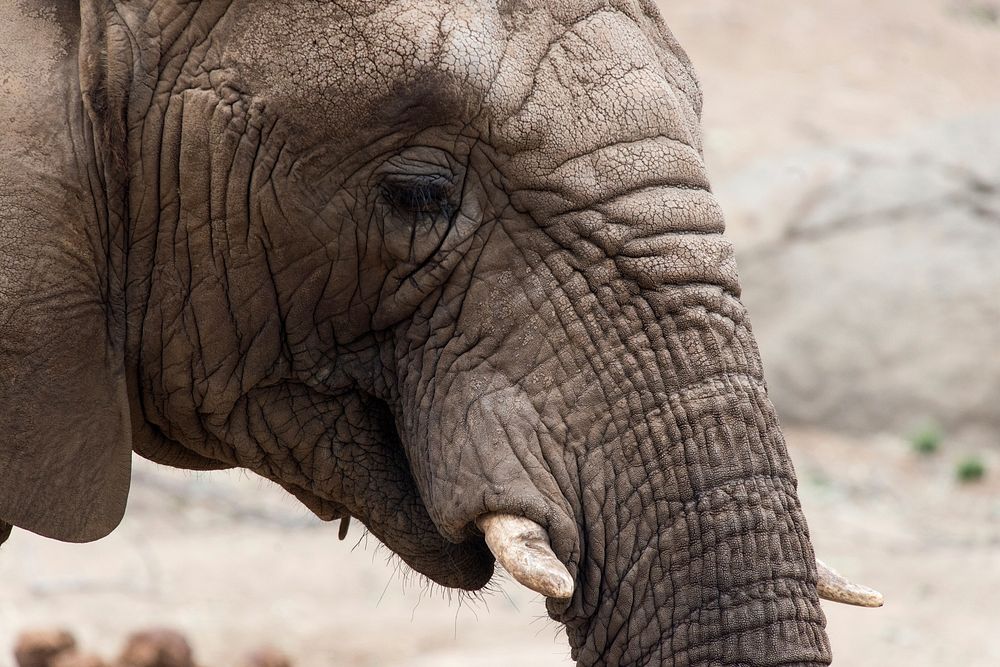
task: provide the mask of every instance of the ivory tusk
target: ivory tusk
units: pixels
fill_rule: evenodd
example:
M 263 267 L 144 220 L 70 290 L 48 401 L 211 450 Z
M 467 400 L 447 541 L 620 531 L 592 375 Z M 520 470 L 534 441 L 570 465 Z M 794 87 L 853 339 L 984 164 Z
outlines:
M 868 587 L 853 583 L 825 564 L 817 558 L 816 562 L 818 571 L 817 590 L 820 598 L 835 602 L 864 607 L 874 608 L 883 606 L 884 599 L 882 594 Z
M 484 533 L 487 545 L 500 564 L 522 585 L 549 598 L 566 599 L 573 597 L 574 581 L 566 568 L 554 554 L 546 531 L 542 526 L 526 518 L 508 514 L 490 513 L 476 519 L 476 526 Z

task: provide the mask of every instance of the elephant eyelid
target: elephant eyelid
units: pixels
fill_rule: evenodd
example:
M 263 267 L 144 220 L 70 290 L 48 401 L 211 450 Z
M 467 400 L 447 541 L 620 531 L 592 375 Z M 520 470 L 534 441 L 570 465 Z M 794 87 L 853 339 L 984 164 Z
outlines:
M 381 197 L 398 212 L 409 214 L 445 214 L 450 216 L 456 206 L 453 200 L 455 189 L 453 181 L 444 175 L 436 174 L 396 174 L 386 174 L 380 185 Z

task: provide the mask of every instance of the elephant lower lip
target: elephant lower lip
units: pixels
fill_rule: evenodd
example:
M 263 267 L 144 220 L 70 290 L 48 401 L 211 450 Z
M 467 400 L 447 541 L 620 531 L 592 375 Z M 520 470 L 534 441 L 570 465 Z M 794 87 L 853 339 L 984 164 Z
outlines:
M 404 505 L 396 507 L 392 513 L 385 511 L 367 515 L 350 509 L 324 496 L 290 483 L 282 483 L 283 487 L 292 493 L 312 511 L 324 521 L 341 520 L 337 535 L 343 540 L 350 521 L 355 518 L 375 537 L 397 555 L 412 569 L 442 586 L 470 591 L 479 590 L 488 584 L 494 573 L 494 559 L 481 534 L 470 528 L 467 538 L 457 543 L 447 539 L 438 531 L 422 506 Z
M 433 570 L 421 568 L 419 563 L 406 561 L 415 569 L 441 585 L 468 591 L 477 591 L 486 586 L 493 579 L 495 560 L 483 539 L 477 538 L 447 547 L 438 556 L 432 556 Z M 450 565 L 442 572 L 440 568 L 442 562 Z
M 481 536 L 471 537 L 459 543 L 450 542 L 437 533 L 418 536 L 411 535 L 403 536 L 385 535 L 375 527 L 370 527 L 370 532 L 393 551 L 411 568 L 441 586 L 468 591 L 479 591 L 493 579 L 495 559 Z

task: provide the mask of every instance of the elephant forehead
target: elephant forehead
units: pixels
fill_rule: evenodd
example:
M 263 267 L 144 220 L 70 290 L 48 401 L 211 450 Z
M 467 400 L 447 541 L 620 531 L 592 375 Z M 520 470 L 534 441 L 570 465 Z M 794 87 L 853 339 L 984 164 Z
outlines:
M 544 174 L 589 150 L 656 137 L 662 137 L 697 150 L 701 147 L 697 108 L 676 83 L 686 71 L 685 64 L 675 59 L 640 22 L 623 13 L 606 9 L 589 15 L 564 29 L 558 38 L 546 44 L 526 85 L 511 84 L 508 80 L 522 75 L 519 71 L 503 69 L 496 90 L 524 90 L 523 98 L 501 118 L 496 135 L 506 152 L 520 155 L 527 174 Z
M 437 123 L 452 120 L 468 122 L 477 117 L 501 133 L 497 142 L 514 153 L 528 148 L 579 147 L 582 136 L 610 139 L 625 120 L 642 133 L 655 133 L 667 123 L 664 116 L 679 116 L 670 87 L 690 76 L 685 59 L 672 52 L 672 42 L 650 4 L 636 0 L 392 0 L 296 0 L 281 2 L 243 0 L 233 37 L 228 43 L 224 64 L 240 71 L 250 93 L 272 103 L 284 114 L 297 112 L 305 121 L 299 125 L 347 135 L 364 123 L 421 108 Z M 685 126 L 693 113 L 683 113 Z
M 387 100 L 400 97 L 401 92 L 449 98 L 440 101 L 468 106 L 480 103 L 500 67 L 505 44 L 504 31 L 495 4 L 472 1 L 411 0 L 407 1 L 366 0 L 269 2 L 251 1 L 226 52 L 227 65 L 237 67 L 253 94 L 280 105 L 283 110 L 299 110 L 312 119 L 345 129 L 383 111 Z

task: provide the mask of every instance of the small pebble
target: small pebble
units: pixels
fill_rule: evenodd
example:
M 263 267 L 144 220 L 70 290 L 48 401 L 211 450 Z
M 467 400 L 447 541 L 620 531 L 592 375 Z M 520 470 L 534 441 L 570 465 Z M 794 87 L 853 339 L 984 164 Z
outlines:
M 45 630 L 26 631 L 18 637 L 14 651 L 15 659 L 18 667 L 52 667 L 53 661 L 60 654 L 75 649 L 76 642 L 72 634 L 62 629 L 49 629 Z
M 132 634 L 129 638 L 120 656 L 115 664 L 116 667 L 195 667 L 191 647 L 185 638 L 178 632 L 166 629 L 152 629 Z

